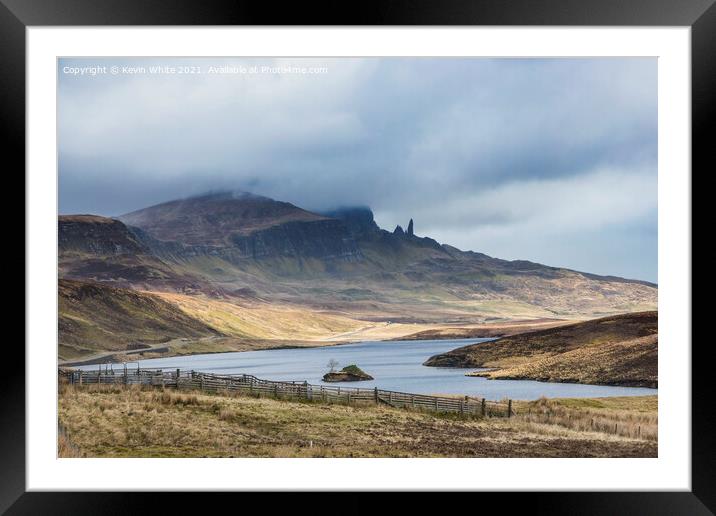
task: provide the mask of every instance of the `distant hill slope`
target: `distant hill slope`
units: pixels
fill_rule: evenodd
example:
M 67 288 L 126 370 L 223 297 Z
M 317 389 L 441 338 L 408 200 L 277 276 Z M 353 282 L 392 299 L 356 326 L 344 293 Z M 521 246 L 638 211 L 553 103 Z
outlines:
M 424 363 L 429 366 L 450 367 L 482 367 L 497 368 L 496 371 L 472 373 L 491 378 L 530 379 L 548 381 L 657 387 L 658 381 L 657 358 L 658 336 L 658 312 L 642 312 L 603 318 L 549 329 L 530 332 L 466 346 L 432 357 Z
M 135 255 L 146 254 L 148 250 L 128 229 L 122 222 L 114 219 L 93 215 L 59 215 L 58 220 L 58 247 L 65 255 L 76 254 L 80 256 L 94 255 L 99 256 L 112 255 L 116 256 L 125 255 Z
M 217 297 L 225 295 L 221 288 L 209 281 L 196 271 L 188 269 L 175 262 L 165 260 L 155 254 L 138 236 L 119 220 L 92 215 L 59 215 L 58 220 L 58 269 L 61 278 L 105 282 L 117 287 L 145 290 L 164 290 L 189 293 L 200 292 Z
M 194 338 L 222 335 L 219 331 L 199 320 L 188 315 L 176 306 L 155 295 L 100 284 L 61 279 L 58 286 L 59 336 L 59 355 L 61 359 L 73 358 L 98 351 L 124 351 L 131 343 L 155 344 L 178 338 Z

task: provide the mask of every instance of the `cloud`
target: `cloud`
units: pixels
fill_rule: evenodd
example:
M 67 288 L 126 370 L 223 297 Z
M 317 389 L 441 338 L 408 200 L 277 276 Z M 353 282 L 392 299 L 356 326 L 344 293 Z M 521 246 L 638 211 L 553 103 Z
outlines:
M 379 223 L 391 226 L 414 216 L 419 227 L 446 242 L 481 251 L 490 249 L 525 260 L 543 254 L 539 242 L 525 237 L 539 234 L 565 242 L 591 234 L 600 242 L 629 227 L 635 243 L 656 229 L 656 59 L 647 58 L 571 59 L 373 58 L 309 59 L 86 59 L 61 60 L 60 66 L 180 64 L 190 66 L 307 66 L 326 69 L 322 74 L 184 75 L 59 76 L 59 175 L 61 211 L 116 215 L 155 203 L 218 188 L 244 189 L 318 210 L 352 204 L 373 206 Z M 655 277 L 656 257 L 646 245 L 637 257 L 602 258 L 604 271 L 636 270 L 626 262 L 650 263 L 643 269 Z M 575 258 L 574 268 L 587 261 Z

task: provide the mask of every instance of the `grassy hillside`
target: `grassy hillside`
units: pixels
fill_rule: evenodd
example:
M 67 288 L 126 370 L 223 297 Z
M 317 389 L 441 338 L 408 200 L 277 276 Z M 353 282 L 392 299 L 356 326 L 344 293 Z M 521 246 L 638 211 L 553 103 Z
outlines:
M 120 356 L 133 344 L 155 345 L 165 343 L 162 350 L 146 351 L 147 356 L 158 356 L 303 346 L 320 346 L 358 340 L 399 338 L 431 326 L 410 324 L 390 324 L 356 319 L 347 314 L 294 305 L 243 299 L 213 299 L 205 296 L 160 292 L 145 292 L 109 286 L 105 283 L 98 283 L 61 279 L 59 283 L 59 359 L 64 360 L 77 360 L 90 358 L 101 353 L 109 361 L 114 353 Z
M 524 333 L 492 341 L 463 347 L 430 358 L 424 365 L 450 367 L 496 367 L 495 371 L 473 373 L 475 375 L 495 378 L 532 379 L 550 381 L 656 387 L 658 383 L 657 359 L 658 337 L 658 312 L 643 312 L 603 318 L 554 328 Z
M 188 296 L 179 294 L 159 293 L 158 296 L 178 307 L 189 316 L 199 320 L 225 334 L 240 337 L 268 339 L 287 339 L 310 340 L 325 339 L 359 329 L 366 324 L 344 316 L 308 310 L 304 308 L 258 302 L 237 304 L 237 301 L 230 301 L 210 299 L 198 296 Z
M 470 373 L 475 376 L 482 376 L 495 379 L 530 379 L 542 381 L 599 384 L 607 383 L 612 385 L 657 387 L 658 383 L 658 335 L 651 335 L 645 337 L 594 346 L 588 346 L 532 361 L 526 364 L 502 368 L 495 371 Z
M 188 315 L 176 306 L 155 295 L 99 284 L 60 279 L 58 287 L 59 358 L 64 359 L 73 358 L 105 350 L 116 351 L 126 350 L 128 345 L 134 343 L 155 344 L 177 338 L 195 338 L 221 335 L 221 332 L 201 321 Z
M 350 406 L 256 398 L 243 395 L 231 396 L 114 386 L 65 386 L 59 392 L 59 421 L 63 429 L 61 451 L 72 456 L 99 457 L 656 457 L 658 449 L 656 427 L 656 397 L 582 400 L 555 400 L 520 403 L 514 418 L 463 419 L 456 415 L 444 416 L 374 405 Z

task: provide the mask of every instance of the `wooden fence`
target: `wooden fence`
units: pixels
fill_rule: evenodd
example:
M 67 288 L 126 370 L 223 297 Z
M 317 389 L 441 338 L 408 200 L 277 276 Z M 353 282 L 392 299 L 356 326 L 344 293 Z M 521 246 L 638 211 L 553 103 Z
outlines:
M 267 396 L 279 399 L 300 399 L 332 403 L 356 404 L 365 403 L 386 404 L 394 407 L 415 409 L 436 412 L 447 412 L 490 417 L 509 417 L 514 414 L 511 400 L 500 402 L 489 401 L 483 398 L 434 396 L 390 391 L 377 388 L 359 388 L 336 386 L 313 385 L 306 382 L 293 382 L 264 380 L 251 375 L 225 375 L 193 371 L 149 369 L 129 369 L 125 367 L 119 370 L 100 369 L 89 371 L 60 369 L 60 374 L 68 383 L 79 385 L 97 384 L 148 385 L 181 389 L 198 389 L 209 392 L 240 392 L 258 396 Z

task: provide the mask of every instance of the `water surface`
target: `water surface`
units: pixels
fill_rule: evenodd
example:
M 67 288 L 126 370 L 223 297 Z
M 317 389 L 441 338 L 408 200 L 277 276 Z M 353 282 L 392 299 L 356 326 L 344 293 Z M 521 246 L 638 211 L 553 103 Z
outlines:
M 457 340 L 365 342 L 318 348 L 304 348 L 222 353 L 140 360 L 140 367 L 168 369 L 177 368 L 224 374 L 251 374 L 263 379 L 289 381 L 305 381 L 321 385 L 329 360 L 334 359 L 340 364 L 338 368 L 354 363 L 376 379 L 371 381 L 331 383 L 330 385 L 342 385 L 370 388 L 377 386 L 382 389 L 423 394 L 457 394 L 484 397 L 491 401 L 505 398 L 531 400 L 541 397 L 591 397 L 628 396 L 658 394 L 656 389 L 539 382 L 524 380 L 492 380 L 476 377 L 466 377 L 465 373 L 476 369 L 426 367 L 422 365 L 428 357 L 466 345 L 493 339 L 462 339 Z M 98 366 L 86 366 L 82 369 L 96 369 Z

